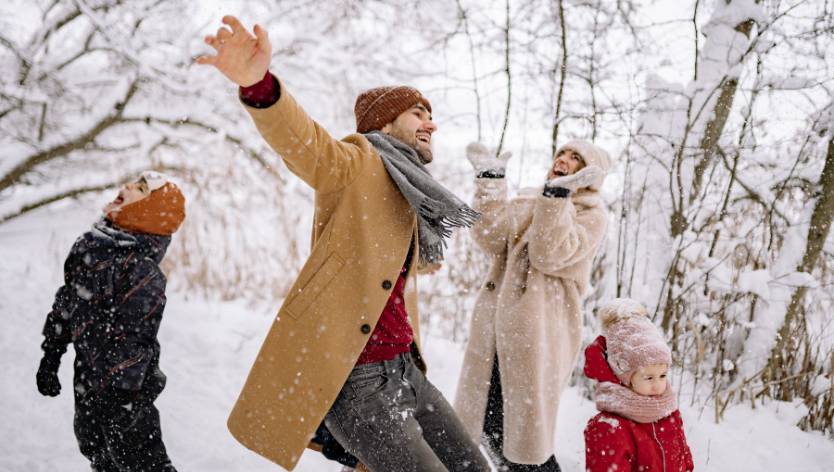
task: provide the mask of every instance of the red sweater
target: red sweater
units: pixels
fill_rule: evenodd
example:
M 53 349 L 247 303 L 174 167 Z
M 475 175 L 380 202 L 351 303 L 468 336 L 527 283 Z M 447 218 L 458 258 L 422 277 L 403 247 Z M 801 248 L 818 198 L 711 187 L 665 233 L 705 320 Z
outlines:
M 401 353 L 409 352 L 413 341 L 413 333 L 408 317 L 404 302 L 404 289 L 406 281 L 407 264 L 402 269 L 379 319 L 363 351 L 357 361 L 356 365 L 389 360 Z
M 356 365 L 389 360 L 401 353 L 409 352 L 413 341 L 413 333 L 408 317 L 404 302 L 404 291 L 408 266 L 411 259 L 409 254 L 380 317 L 363 351 L 357 361 Z M 262 81 L 249 87 L 240 88 L 240 96 L 243 102 L 250 106 L 257 108 L 266 108 L 277 102 L 280 96 L 280 92 L 277 81 L 271 73 L 267 72 Z
M 671 414 L 652 423 L 639 423 L 610 412 L 602 412 L 590 419 L 585 430 L 586 472 L 606 472 L 610 471 L 629 472 L 645 471 L 650 472 L 685 472 L 694 470 L 692 455 L 686 441 L 680 412 L 676 410 Z M 606 358 L 606 342 L 604 337 L 600 336 L 585 349 L 585 375 L 593 380 L 620 383 L 608 364 Z

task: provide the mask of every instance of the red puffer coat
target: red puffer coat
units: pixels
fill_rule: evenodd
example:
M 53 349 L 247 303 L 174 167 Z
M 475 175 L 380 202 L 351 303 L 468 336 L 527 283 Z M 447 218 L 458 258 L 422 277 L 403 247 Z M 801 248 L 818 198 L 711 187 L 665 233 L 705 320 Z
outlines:
M 687 444 L 679 411 L 677 410 L 671 414 L 652 423 L 639 423 L 610 412 L 602 412 L 592 418 L 588 423 L 584 433 L 586 449 L 586 470 L 590 472 L 632 471 L 661 472 L 679 472 L 692 471 L 694 467 L 691 453 Z M 586 376 L 599 382 L 609 382 L 620 383 L 608 364 L 606 358 L 606 342 L 604 337 L 600 336 L 585 349 L 585 362 L 584 371 Z

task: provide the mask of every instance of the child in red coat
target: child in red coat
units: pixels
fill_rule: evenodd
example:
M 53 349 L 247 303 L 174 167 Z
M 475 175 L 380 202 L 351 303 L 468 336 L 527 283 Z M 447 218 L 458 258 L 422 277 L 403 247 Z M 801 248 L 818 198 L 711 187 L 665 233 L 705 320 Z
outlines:
M 584 372 L 587 377 L 598 381 L 595 392 L 596 407 L 600 412 L 589 421 L 585 430 L 586 470 L 590 472 L 631 471 L 686 472 L 694 469 L 691 453 L 687 444 L 675 394 L 667 378 L 667 374 L 671 361 L 671 352 L 659 331 L 647 317 L 646 309 L 638 302 L 628 299 L 615 299 L 600 309 L 604 333 L 586 348 Z

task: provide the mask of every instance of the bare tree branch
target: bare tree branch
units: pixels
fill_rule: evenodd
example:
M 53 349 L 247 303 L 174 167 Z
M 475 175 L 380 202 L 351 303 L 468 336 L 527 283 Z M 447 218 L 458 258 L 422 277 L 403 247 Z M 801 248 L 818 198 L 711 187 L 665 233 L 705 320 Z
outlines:
M 28 157 L 0 178 L 0 192 L 13 185 L 19 181 L 21 177 L 39 165 L 67 155 L 92 143 L 100 134 L 121 121 L 125 106 L 134 96 L 138 89 L 138 81 L 133 81 L 129 86 L 122 100 L 114 105 L 114 111 L 100 120 L 84 133 L 71 140 Z

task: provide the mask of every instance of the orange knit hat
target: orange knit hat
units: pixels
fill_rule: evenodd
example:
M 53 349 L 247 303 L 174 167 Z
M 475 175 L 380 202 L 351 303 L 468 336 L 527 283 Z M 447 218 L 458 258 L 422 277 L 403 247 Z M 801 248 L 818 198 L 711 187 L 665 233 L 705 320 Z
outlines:
M 431 104 L 416 88 L 405 86 L 384 86 L 362 92 L 357 98 L 355 104 L 355 116 L 358 133 L 366 133 L 375 130 L 379 130 L 387 124 L 392 122 L 402 113 L 419 103 L 424 105 L 431 114 Z
M 135 202 L 124 205 L 119 211 L 107 213 L 107 218 L 117 226 L 127 231 L 160 235 L 171 235 L 179 228 L 185 217 L 185 198 L 177 186 L 170 181 L 166 181 L 144 198 Z

